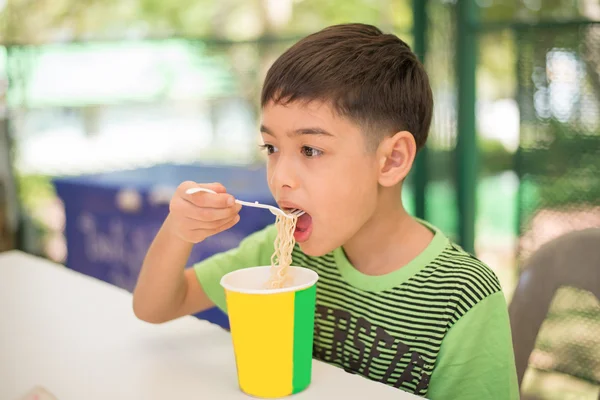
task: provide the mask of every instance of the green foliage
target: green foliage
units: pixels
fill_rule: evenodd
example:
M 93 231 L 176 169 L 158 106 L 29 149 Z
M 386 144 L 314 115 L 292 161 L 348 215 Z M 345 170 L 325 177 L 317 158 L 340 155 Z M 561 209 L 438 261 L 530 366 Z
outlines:
M 480 138 L 478 142 L 480 155 L 479 159 L 480 177 L 495 175 L 513 169 L 514 165 L 514 154 L 507 150 L 500 141 L 492 139 Z M 458 160 L 454 159 L 455 155 L 454 150 L 444 150 L 433 148 L 429 148 L 429 168 L 430 178 L 435 181 L 440 181 L 447 180 L 450 176 L 454 176 L 454 170 L 449 171 L 448 168 L 454 169 Z
M 522 159 L 523 179 L 533 183 L 539 188 L 538 198 L 539 206 L 546 208 L 574 208 L 586 205 L 600 205 L 600 135 L 577 126 L 564 124 L 555 120 L 551 120 L 546 123 L 539 122 L 537 140 L 525 142 L 521 155 Z
M 573 0 L 542 0 L 534 1 L 512 0 L 481 0 L 477 3 L 481 5 L 481 17 L 483 21 L 490 22 L 504 21 L 513 22 L 533 22 L 542 19 L 547 20 L 576 19 L 584 16 L 584 8 L 582 4 L 578 7 Z
M 479 140 L 480 162 L 482 173 L 482 175 L 495 175 L 499 173 L 513 169 L 514 165 L 514 154 L 506 149 L 506 148 L 499 140 L 482 138 Z

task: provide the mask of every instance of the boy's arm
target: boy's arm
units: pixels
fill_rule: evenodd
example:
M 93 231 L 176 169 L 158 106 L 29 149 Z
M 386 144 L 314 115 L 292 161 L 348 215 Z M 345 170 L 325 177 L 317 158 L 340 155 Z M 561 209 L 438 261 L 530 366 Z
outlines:
M 478 400 L 483 399 L 519 400 L 519 394 L 508 312 L 503 293 L 499 292 L 489 296 L 476 305 L 453 325 L 443 340 L 436 364 L 431 377 L 428 391 L 426 397 L 431 400 L 444 399 Z
M 164 222 L 152 243 L 145 257 L 133 295 L 133 311 L 138 318 L 147 322 L 156 323 L 165 322 L 183 315 L 189 311 L 200 310 L 209 308 L 213 305 L 198 285 L 191 282 L 189 273 L 183 273 L 186 264 L 194 244 L 185 241 L 172 233 L 172 220 L 170 214 Z

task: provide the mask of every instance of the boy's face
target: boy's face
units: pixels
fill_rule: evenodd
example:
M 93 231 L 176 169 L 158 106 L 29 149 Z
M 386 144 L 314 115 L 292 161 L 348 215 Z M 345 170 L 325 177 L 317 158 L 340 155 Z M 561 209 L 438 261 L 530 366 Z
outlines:
M 299 218 L 295 236 L 304 253 L 313 256 L 323 255 L 344 244 L 355 235 L 374 213 L 377 203 L 378 181 L 378 163 L 374 152 L 367 151 L 365 139 L 359 127 L 347 119 L 336 115 L 328 104 L 313 102 L 306 104 L 297 102 L 281 105 L 270 102 L 263 109 L 261 132 L 265 150 L 268 155 L 267 167 L 268 183 L 272 193 L 281 208 L 300 208 L 307 214 Z

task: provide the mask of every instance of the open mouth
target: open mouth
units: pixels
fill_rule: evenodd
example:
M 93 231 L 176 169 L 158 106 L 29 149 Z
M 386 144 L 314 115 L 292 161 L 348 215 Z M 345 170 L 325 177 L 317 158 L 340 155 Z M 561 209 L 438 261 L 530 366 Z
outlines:
M 309 238 L 312 231 L 312 216 L 306 211 L 302 210 L 304 213 L 298 217 L 296 224 L 296 228 L 294 234 L 295 240 L 300 243 L 304 242 Z M 301 210 L 300 208 L 282 208 L 287 212 L 294 210 Z
M 304 212 L 300 217 L 298 217 L 296 225 L 296 231 L 303 232 L 307 231 L 311 226 L 312 224 L 312 218 L 309 213 Z

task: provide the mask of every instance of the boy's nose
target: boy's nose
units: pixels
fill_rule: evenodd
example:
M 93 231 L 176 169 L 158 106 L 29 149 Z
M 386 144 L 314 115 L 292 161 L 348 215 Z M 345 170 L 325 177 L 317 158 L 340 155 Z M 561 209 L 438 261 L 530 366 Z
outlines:
M 297 170 L 294 166 L 292 160 L 285 160 L 281 157 L 273 167 L 270 180 L 270 184 L 272 188 L 279 189 L 287 188 L 288 189 L 296 189 L 298 186 L 298 181 L 296 173 Z

